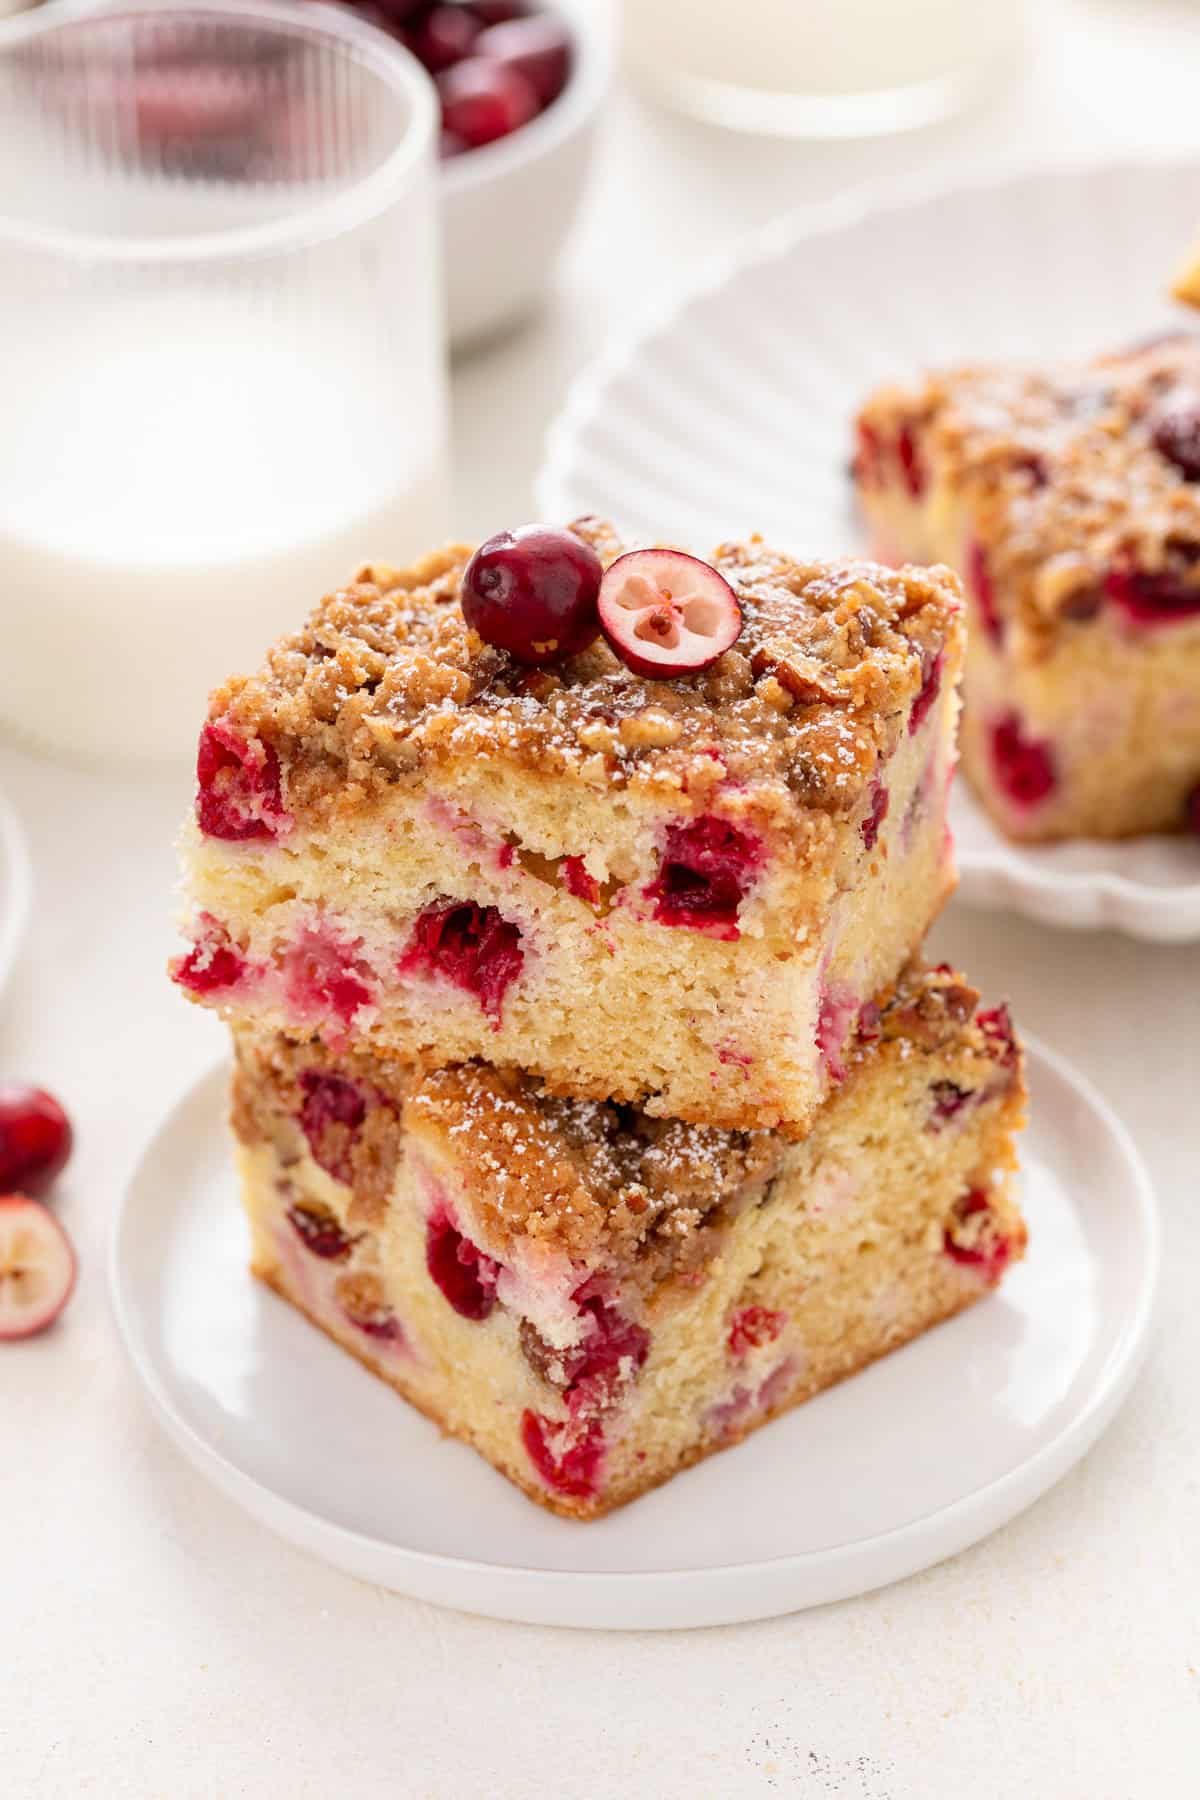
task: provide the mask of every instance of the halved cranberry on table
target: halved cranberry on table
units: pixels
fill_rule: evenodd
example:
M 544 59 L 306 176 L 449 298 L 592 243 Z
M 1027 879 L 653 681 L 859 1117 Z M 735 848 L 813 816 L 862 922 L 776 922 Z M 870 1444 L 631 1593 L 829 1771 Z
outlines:
M 71 1242 L 60 1223 L 41 1202 L 21 1194 L 0 1194 L 0 1341 L 27 1338 L 47 1328 L 59 1316 L 73 1292 L 77 1276 L 77 1261 Z
M 27 1195 L 38 1195 L 45 1191 L 67 1164 L 74 1139 L 70 1122 L 58 1101 L 45 1090 L 18 1082 L 0 1082 L 0 1191 L 18 1190 Z
M 735 590 L 715 568 L 693 556 L 663 547 L 631 551 L 616 559 L 603 574 L 598 601 L 600 625 L 614 653 L 637 675 L 658 679 L 690 676 L 706 669 L 737 641 L 744 623 Z
M 570 533 L 535 524 L 496 534 L 478 547 L 463 575 L 461 602 L 465 620 L 487 642 L 506 651 L 521 662 L 535 666 L 580 653 L 594 641 L 599 631 L 597 604 L 603 570 L 595 551 Z

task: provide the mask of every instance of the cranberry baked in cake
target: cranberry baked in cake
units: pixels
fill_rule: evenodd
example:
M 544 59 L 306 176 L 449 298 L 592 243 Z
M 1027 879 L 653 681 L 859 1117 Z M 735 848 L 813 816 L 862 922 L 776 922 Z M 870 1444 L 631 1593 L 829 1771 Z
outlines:
M 190 995 L 261 1031 L 369 1049 L 432 1069 L 473 1059 L 528 1072 L 552 1092 L 735 1129 L 781 1126 L 801 1135 L 841 1076 L 862 1014 L 919 944 L 955 879 L 945 825 L 963 637 L 959 583 L 949 571 L 793 560 L 757 541 L 722 545 L 708 562 L 663 549 L 626 553 L 607 526 L 584 520 L 565 533 L 530 527 L 471 551 L 452 547 L 405 571 L 375 567 L 319 605 L 304 628 L 277 645 L 258 674 L 216 692 L 200 746 L 198 800 L 185 845 L 192 945 L 174 972 Z
M 1200 830 L 1200 337 L 1178 335 L 1084 362 L 1046 369 L 964 368 L 875 394 L 858 417 L 855 471 L 859 500 L 882 558 L 939 557 L 961 570 L 968 595 L 969 641 L 964 679 L 963 764 L 974 789 L 1009 836 L 1031 840 Z
M 1024 1251 L 1025 1227 L 1007 1184 L 1024 1103 L 1021 1055 L 1005 1008 L 978 1009 L 978 996 L 952 971 L 912 965 L 847 1046 L 845 1076 L 802 1143 L 776 1132 L 727 1130 L 654 1118 L 628 1106 L 546 1096 L 531 1078 L 475 1063 L 426 1074 L 361 1049 L 334 1058 L 323 1045 L 238 1027 L 233 1114 L 256 1273 L 373 1371 L 544 1505 L 586 1519 L 625 1502 L 988 1294 Z

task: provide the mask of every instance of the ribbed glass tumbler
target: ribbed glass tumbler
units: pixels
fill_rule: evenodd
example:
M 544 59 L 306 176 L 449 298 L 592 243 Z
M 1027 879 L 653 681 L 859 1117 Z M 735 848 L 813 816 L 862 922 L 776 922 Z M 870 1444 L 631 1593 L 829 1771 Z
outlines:
M 75 7 L 67 1 L 0 24 L 0 469 L 0 573 L 5 641 L 0 724 L 28 740 L 84 757 L 177 756 L 194 743 L 207 689 L 231 671 L 256 665 L 270 641 L 366 559 L 400 562 L 443 534 L 447 523 L 444 328 L 439 262 L 433 89 L 415 61 L 384 35 L 339 9 L 263 1 Z

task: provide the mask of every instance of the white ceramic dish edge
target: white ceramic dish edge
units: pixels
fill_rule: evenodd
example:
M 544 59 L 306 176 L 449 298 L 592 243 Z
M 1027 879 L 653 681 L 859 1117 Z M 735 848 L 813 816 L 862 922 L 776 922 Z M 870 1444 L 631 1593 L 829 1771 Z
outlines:
M 983 907 L 1007 907 L 1048 925 L 1074 929 L 1113 929 L 1147 942 L 1184 943 L 1200 938 L 1200 883 L 1182 887 L 1152 887 L 1111 868 L 1072 869 L 1062 865 L 1059 846 L 1021 846 L 1008 843 L 990 826 L 960 777 L 951 802 L 951 820 L 955 833 L 960 873 L 959 893 L 966 902 Z M 1114 846 L 1087 846 L 1098 857 L 1121 858 L 1131 847 L 1121 843 Z
M 629 365 L 647 339 L 666 328 L 699 297 L 719 287 L 740 271 L 777 257 L 812 235 L 852 226 L 877 213 L 904 210 L 937 200 L 949 186 L 937 172 L 927 171 L 917 176 L 861 181 L 833 200 L 800 206 L 727 243 L 700 262 L 687 282 L 666 286 L 651 297 L 569 384 L 561 408 L 547 429 L 542 462 L 533 485 L 539 516 L 552 520 L 569 515 L 572 502 L 568 478 L 581 421 L 591 416 L 599 396 Z M 1015 155 L 971 172 L 949 185 L 953 192 L 986 193 L 1035 176 L 1050 178 L 1120 170 L 1132 166 L 1147 169 L 1175 167 L 1181 156 L 1166 150 L 1098 161 L 1093 154 L 1064 154 L 1046 162 Z

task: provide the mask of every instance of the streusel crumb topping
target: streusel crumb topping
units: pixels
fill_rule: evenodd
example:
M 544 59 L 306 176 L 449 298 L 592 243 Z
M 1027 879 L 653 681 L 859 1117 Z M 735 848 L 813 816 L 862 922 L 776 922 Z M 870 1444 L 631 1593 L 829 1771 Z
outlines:
M 723 781 L 774 792 L 779 812 L 811 807 L 839 815 L 853 810 L 899 728 L 899 719 L 950 634 L 961 629 L 958 579 L 946 569 L 890 569 L 865 561 L 810 562 L 793 559 L 754 540 L 721 546 L 710 559 L 737 591 L 745 620 L 741 640 L 706 670 L 692 677 L 653 682 L 630 673 L 601 639 L 583 654 L 549 668 L 526 668 L 483 641 L 464 621 L 458 597 L 469 548 L 453 544 L 406 570 L 368 565 L 352 585 L 322 600 L 303 629 L 277 643 L 259 674 L 226 682 L 211 698 L 210 717 L 248 742 L 259 741 L 279 758 L 286 807 L 300 824 L 360 805 L 394 783 L 418 780 L 423 769 L 488 757 L 595 787 L 630 785 L 700 798 Z M 608 563 L 623 549 L 609 525 L 583 519 L 570 528 Z
M 927 479 L 961 498 L 969 514 L 971 533 L 982 550 L 998 613 L 1023 616 L 1031 632 L 1052 633 L 1061 623 L 1089 618 L 1098 608 L 1107 583 L 1130 573 L 1153 580 L 1163 577 L 1200 598 L 1200 485 L 1188 459 L 1200 455 L 1200 336 L 1178 332 L 1083 362 L 1039 368 L 969 366 L 931 375 L 915 388 L 889 388 L 873 396 L 860 417 L 867 430 L 888 434 L 905 428 L 916 459 L 916 485 Z M 1171 447 L 1184 444 L 1183 467 Z
M 376 1217 L 382 1176 L 395 1173 L 405 1129 L 432 1132 L 454 1159 L 477 1214 L 485 1222 L 489 1253 L 500 1253 L 515 1241 L 536 1242 L 588 1266 L 620 1267 L 650 1285 L 700 1266 L 713 1252 L 716 1237 L 744 1205 L 756 1203 L 794 1146 L 780 1131 L 735 1132 L 649 1117 L 632 1107 L 546 1096 L 532 1077 L 476 1063 L 418 1076 L 399 1065 L 352 1053 L 333 1061 L 319 1043 L 298 1045 L 278 1036 L 262 1040 L 238 1033 L 240 1078 L 235 1085 L 235 1127 L 246 1140 L 272 1135 L 279 1110 L 300 1115 L 305 1069 L 326 1067 L 359 1084 L 371 1102 L 361 1175 L 354 1156 L 353 1185 L 366 1185 L 364 1216 Z M 912 964 L 883 1003 L 849 1060 L 910 1058 L 938 1053 L 954 1050 L 952 1069 L 970 1091 L 984 1088 L 999 1069 L 1015 1085 L 1019 1078 L 1019 1053 L 1005 1012 L 977 1013 L 979 995 L 952 970 Z

